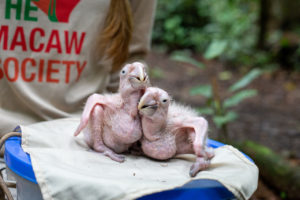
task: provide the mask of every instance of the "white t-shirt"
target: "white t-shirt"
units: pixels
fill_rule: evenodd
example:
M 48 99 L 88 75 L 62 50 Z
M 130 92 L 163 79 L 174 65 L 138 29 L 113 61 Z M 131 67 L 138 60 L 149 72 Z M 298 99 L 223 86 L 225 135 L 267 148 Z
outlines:
M 110 73 L 111 69 L 110 61 L 104 61 L 102 56 L 97 55 L 96 45 L 111 1 L 105 0 L 0 0 L 0 135 L 10 131 L 19 124 L 28 124 L 43 120 L 79 115 L 87 97 L 93 93 L 104 93 L 111 82 L 112 85 L 112 75 L 117 82 L 117 76 Z M 131 0 L 134 25 L 133 37 L 130 46 L 130 56 L 143 55 L 149 50 L 152 25 L 156 1 L 152 0 Z

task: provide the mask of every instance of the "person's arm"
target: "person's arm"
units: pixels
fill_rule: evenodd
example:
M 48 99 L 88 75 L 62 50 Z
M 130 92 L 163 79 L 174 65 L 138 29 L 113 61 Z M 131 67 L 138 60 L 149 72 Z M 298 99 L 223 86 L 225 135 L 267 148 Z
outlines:
M 144 59 L 146 55 L 150 50 L 151 40 L 152 29 L 154 20 L 156 4 L 156 0 L 130 0 L 131 4 L 133 16 L 133 28 L 132 39 L 129 46 L 129 57 L 126 63 L 131 63 L 137 61 L 141 62 L 145 64 Z M 111 74 L 110 81 L 106 89 L 111 92 L 116 92 L 118 88 L 119 82 L 119 73 L 118 71 Z

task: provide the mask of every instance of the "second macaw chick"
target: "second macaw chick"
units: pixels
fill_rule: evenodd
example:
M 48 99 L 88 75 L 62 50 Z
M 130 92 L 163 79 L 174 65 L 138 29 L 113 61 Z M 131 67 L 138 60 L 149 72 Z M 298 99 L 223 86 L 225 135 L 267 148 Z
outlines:
M 141 146 L 143 153 L 152 158 L 160 160 L 164 160 L 169 159 L 178 154 L 184 154 L 193 153 L 197 156 L 196 161 L 191 167 L 190 172 L 190 176 L 194 176 L 201 170 L 208 168 L 210 163 L 210 159 L 214 156 L 213 149 L 206 147 L 206 143 L 208 124 L 204 118 L 197 115 L 197 113 L 190 108 L 174 103 L 170 103 L 170 98 L 167 92 L 161 89 L 153 87 L 148 87 L 141 99 L 138 106 L 139 112 L 141 116 L 143 134 L 143 138 L 141 140 Z
M 107 95 L 94 94 L 89 97 L 84 108 L 81 118 L 80 124 L 74 134 L 75 137 L 83 130 L 86 142 L 92 149 L 105 155 L 118 162 L 124 162 L 125 157 L 119 153 L 126 152 L 131 145 L 142 137 L 141 125 L 137 107 L 140 98 L 149 84 L 149 80 L 146 71 L 145 67 L 142 63 L 137 62 L 125 65 L 120 73 L 120 79 L 119 92 L 115 94 L 105 94 Z

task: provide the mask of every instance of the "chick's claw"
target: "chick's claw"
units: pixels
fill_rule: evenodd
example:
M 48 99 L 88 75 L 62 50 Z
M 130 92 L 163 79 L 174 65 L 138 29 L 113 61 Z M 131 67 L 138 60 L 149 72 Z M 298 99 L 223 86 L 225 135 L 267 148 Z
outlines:
M 211 159 L 215 156 L 214 149 L 210 147 L 207 147 L 205 150 L 205 156 L 207 159 Z
M 106 156 L 117 162 L 121 163 L 125 161 L 125 156 L 120 154 L 117 154 L 111 151 L 107 151 L 103 152 L 104 153 L 102 154 Z
M 196 162 L 191 166 L 190 170 L 189 175 L 192 177 L 196 176 L 197 173 L 202 170 L 207 169 L 210 165 L 210 160 L 208 160 L 202 157 L 197 157 Z

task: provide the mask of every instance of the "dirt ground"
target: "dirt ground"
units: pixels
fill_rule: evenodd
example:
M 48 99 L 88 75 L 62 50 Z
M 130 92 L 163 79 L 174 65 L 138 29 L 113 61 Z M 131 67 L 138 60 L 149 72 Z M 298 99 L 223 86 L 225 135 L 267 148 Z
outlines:
M 243 140 L 247 139 L 255 141 L 268 147 L 287 158 L 292 159 L 299 165 L 300 153 L 300 73 L 296 73 L 292 74 L 284 71 L 275 71 L 277 72 L 267 73 L 261 76 L 247 87 L 258 90 L 258 96 L 245 100 L 234 109 L 239 115 L 238 119 L 229 125 L 229 138 L 234 138 L 238 140 Z M 148 56 L 146 60 L 151 69 L 150 73 L 152 85 L 163 88 L 171 94 L 174 100 L 194 107 L 199 107 L 204 106 L 205 98 L 198 96 L 189 96 L 189 90 L 194 86 L 210 83 L 210 79 L 215 76 L 218 77 L 222 71 L 230 71 L 232 74 L 232 79 L 224 81 L 219 81 L 221 99 L 224 98 L 229 94 L 225 92 L 230 85 L 241 78 L 243 73 L 243 68 L 224 66 L 221 62 L 215 61 L 206 61 L 200 56 L 196 58 L 202 61 L 206 67 L 205 69 L 200 69 L 192 65 L 177 62 L 170 60 L 168 55 L 153 51 Z M 268 187 L 260 180 L 258 189 L 251 199 L 280 199 L 278 195 Z M 210 138 L 217 138 L 217 132 L 212 125 L 211 119 L 207 117 L 210 122 L 211 128 L 209 135 Z

